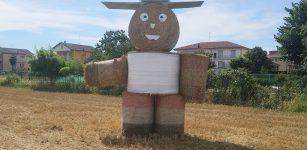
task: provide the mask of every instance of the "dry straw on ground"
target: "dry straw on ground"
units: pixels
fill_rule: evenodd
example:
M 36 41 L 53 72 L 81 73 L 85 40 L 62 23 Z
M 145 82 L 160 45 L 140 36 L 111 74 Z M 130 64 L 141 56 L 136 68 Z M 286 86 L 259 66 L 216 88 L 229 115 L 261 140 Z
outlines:
M 72 94 L 60 93 L 36 92 L 25 89 L 6 88 L 0 87 L 0 149 L 307 149 L 307 114 L 276 112 L 250 108 L 203 104 L 187 104 L 186 109 L 185 136 L 168 138 L 156 135 L 152 135 L 144 138 L 131 138 L 129 139 L 119 136 L 120 131 L 121 98 L 95 95 Z

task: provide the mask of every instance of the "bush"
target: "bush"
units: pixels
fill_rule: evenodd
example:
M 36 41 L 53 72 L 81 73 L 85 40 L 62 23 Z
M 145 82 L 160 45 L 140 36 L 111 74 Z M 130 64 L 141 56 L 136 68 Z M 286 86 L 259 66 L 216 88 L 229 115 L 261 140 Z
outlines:
M 71 68 L 69 67 L 64 67 L 60 69 L 59 74 L 63 76 L 67 76 L 73 73 L 71 73 Z
M 0 84 L 1 86 L 6 79 L 5 76 L 0 76 Z
M 102 95 L 109 95 L 116 96 L 120 96 L 122 93 L 123 92 L 127 90 L 127 86 L 125 85 L 118 85 L 120 86 L 115 86 L 103 88 L 99 88 L 97 89 L 97 93 L 98 93 Z
M 71 75 L 79 75 L 79 76 L 83 75 L 84 68 L 83 63 L 82 61 L 77 59 L 78 58 L 73 57 L 69 59 L 70 60 L 65 61 L 65 67 L 64 67 L 66 71 L 64 75 L 64 76 Z M 63 68 L 59 71 L 61 72 L 61 71 Z
M 90 91 L 83 78 L 84 77 L 79 76 L 75 76 L 71 75 L 66 77 L 60 78 L 59 79 L 55 81 L 55 86 L 57 91 L 66 91 L 70 92 L 85 93 L 89 93 Z
M 21 80 L 21 79 L 18 75 L 14 73 L 9 73 L 11 74 L 7 74 L 2 80 L 0 84 L 3 86 L 13 86 L 20 82 Z
M 239 69 L 237 70 L 222 70 L 222 71 L 218 73 L 214 73 L 210 72 L 209 75 L 208 83 L 208 87 L 213 88 L 213 95 L 212 102 L 216 103 L 229 104 L 250 104 L 254 103 L 255 98 L 257 98 L 256 94 L 257 92 L 257 85 L 253 77 L 249 74 L 247 70 L 243 69 Z
M 263 86 L 269 86 L 276 85 L 276 81 L 277 75 L 273 74 L 253 74 L 253 76 L 258 84 L 262 85 Z
M 64 77 L 59 78 L 54 81 L 48 81 L 41 80 L 36 83 L 32 88 L 35 90 L 48 91 L 56 91 L 63 92 L 82 93 L 90 93 L 90 89 L 86 84 L 83 78 L 84 77 L 71 75 L 70 76 Z
M 290 112 L 307 112 L 307 94 L 303 94 L 296 96 L 293 100 L 287 103 L 286 104 L 284 108 L 283 109 Z

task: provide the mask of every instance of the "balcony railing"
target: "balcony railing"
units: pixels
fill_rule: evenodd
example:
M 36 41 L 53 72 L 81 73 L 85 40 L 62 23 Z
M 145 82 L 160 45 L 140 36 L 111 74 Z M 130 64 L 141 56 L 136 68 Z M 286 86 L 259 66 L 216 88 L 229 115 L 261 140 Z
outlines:
M 235 56 L 232 55 L 223 55 L 223 57 L 218 57 L 218 56 L 215 58 L 212 59 L 219 60 L 227 60 L 232 59 L 239 56 L 235 55 Z

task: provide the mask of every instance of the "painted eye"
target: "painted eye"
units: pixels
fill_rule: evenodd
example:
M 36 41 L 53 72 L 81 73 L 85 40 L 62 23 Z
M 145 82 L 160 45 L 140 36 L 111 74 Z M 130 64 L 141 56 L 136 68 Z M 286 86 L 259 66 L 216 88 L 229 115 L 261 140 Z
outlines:
M 167 15 L 165 14 L 161 14 L 159 15 L 159 19 L 161 22 L 165 22 L 167 19 Z
M 147 13 L 143 13 L 140 15 L 140 19 L 143 21 L 147 21 L 148 19 L 148 14 Z

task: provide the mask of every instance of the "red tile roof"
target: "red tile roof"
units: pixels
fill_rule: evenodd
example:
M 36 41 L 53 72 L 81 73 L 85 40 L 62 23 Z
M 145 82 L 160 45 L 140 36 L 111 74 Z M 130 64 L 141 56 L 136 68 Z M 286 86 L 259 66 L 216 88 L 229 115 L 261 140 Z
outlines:
M 57 46 L 62 45 L 63 45 L 67 47 L 71 50 L 84 51 L 89 51 L 89 52 L 93 50 L 94 48 L 95 47 L 84 45 L 70 43 L 66 43 L 66 41 L 58 43 L 58 44 L 52 48 L 55 49 Z
M 29 50 L 25 49 L 10 48 L 6 48 L 0 47 L 0 52 L 4 53 L 13 54 L 22 54 L 27 55 L 28 54 L 32 54 Z
M 177 48 L 173 49 L 177 51 L 178 50 L 184 50 L 201 49 L 209 49 L 226 48 L 237 48 L 250 49 L 248 48 L 231 42 L 225 41 L 220 41 L 216 42 L 203 42 L 190 45 Z
M 269 55 L 279 55 L 278 51 L 269 51 Z

